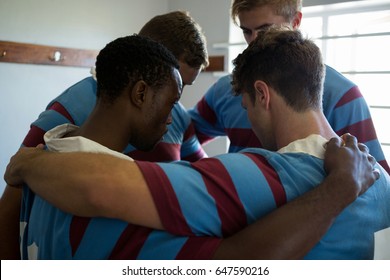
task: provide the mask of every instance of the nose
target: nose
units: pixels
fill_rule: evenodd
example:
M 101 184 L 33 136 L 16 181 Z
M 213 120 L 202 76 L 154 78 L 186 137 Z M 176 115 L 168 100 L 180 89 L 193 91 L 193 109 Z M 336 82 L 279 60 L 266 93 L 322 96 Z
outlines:
M 251 35 L 250 38 L 250 42 L 249 43 L 255 40 L 257 36 L 257 34 L 258 34 L 256 30 L 254 30 Z

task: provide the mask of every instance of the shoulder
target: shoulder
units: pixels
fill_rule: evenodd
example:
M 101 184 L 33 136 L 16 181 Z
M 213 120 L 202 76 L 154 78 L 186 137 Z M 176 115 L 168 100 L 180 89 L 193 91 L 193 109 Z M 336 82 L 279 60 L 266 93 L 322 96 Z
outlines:
M 215 94 L 226 92 L 230 92 L 229 93 L 232 91 L 231 80 L 231 75 L 229 74 L 221 77 L 209 88 L 208 93 L 211 92 L 212 92 Z
M 215 85 L 219 87 L 219 88 L 230 89 L 231 91 L 232 87 L 231 84 L 232 78 L 231 74 L 230 74 L 223 76 L 216 81 Z
M 97 83 L 91 76 L 80 81 L 67 89 L 60 95 L 54 99 L 48 104 L 47 109 L 53 106 L 53 104 L 59 103 L 67 112 L 71 116 L 74 121 L 76 125 L 81 125 L 89 115 L 95 106 L 96 100 Z
M 342 88 L 345 90 L 347 90 L 351 88 L 356 85 L 352 82 L 352 81 L 348 79 L 343 75 L 339 72 L 333 68 L 327 65 L 326 66 L 326 70 L 324 87 L 325 91 L 328 88 Z
M 87 77 L 68 88 L 57 97 L 51 101 L 48 105 L 48 109 L 53 103 L 58 102 L 62 104 L 64 103 L 68 103 L 72 102 L 76 100 L 91 100 L 91 98 L 93 103 L 94 103 L 96 99 L 97 84 L 95 80 L 91 77 Z
M 270 167 L 271 168 L 278 173 L 285 173 L 299 177 L 300 176 L 305 176 L 314 170 L 316 170 L 322 176 L 324 172 L 323 165 L 323 160 L 303 152 L 285 153 L 274 152 L 259 148 L 248 148 L 239 152 L 246 155 L 254 161 L 260 169 L 268 171 Z

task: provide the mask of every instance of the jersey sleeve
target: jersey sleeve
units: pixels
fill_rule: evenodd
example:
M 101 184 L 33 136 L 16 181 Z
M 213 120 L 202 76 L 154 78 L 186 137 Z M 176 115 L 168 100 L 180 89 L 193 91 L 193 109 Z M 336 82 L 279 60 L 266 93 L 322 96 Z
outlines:
M 183 137 L 180 150 L 180 156 L 181 160 L 184 160 L 193 162 L 208 156 L 203 149 L 201 145 L 195 132 L 194 126 L 191 118 L 189 114 L 182 104 L 176 104 L 173 112 L 174 122 L 178 122 L 181 132 L 182 137 Z
M 223 237 L 231 235 L 277 207 L 285 203 L 286 197 L 284 190 L 276 172 L 262 156 L 236 153 L 222 155 L 215 158 L 207 158 L 194 163 L 180 162 L 168 164 L 164 163 L 155 163 L 137 162 L 151 192 L 165 229 L 173 234 L 194 236 L 212 236 Z
M 357 137 L 358 141 L 365 144 L 369 149 L 371 154 L 383 167 L 390 174 L 390 169 L 388 163 L 387 163 L 380 143 L 378 139 L 369 108 L 364 98 L 357 85 L 356 85 L 347 79 L 331 67 L 327 66 L 326 71 L 326 76 L 324 85 L 323 104 L 324 113 L 330 124 L 334 130 L 338 135 L 349 133 Z
M 74 124 L 74 122 L 65 108 L 59 103 L 55 102 L 46 110 L 40 114 L 37 120 L 30 125 L 30 129 L 23 141 L 23 146 L 30 147 L 34 147 L 40 144 L 44 144 L 44 140 L 43 137 L 46 132 L 51 129 L 59 125 L 66 123 L 70 123 Z
M 194 123 L 196 133 L 201 144 L 204 144 L 219 136 L 225 136 L 226 134 L 224 127 L 220 120 L 219 115 L 218 107 L 224 100 L 223 96 L 226 94 L 231 94 L 230 76 L 224 76 L 211 86 L 195 107 L 189 110 L 189 113 Z
M 59 125 L 66 123 L 71 123 L 79 126 L 84 122 L 94 107 L 96 100 L 96 83 L 91 76 L 77 83 L 66 90 L 61 94 L 50 102 L 46 108 L 39 116 L 30 126 L 30 129 L 23 141 L 23 146 L 32 147 L 44 142 L 43 137 L 47 131 Z

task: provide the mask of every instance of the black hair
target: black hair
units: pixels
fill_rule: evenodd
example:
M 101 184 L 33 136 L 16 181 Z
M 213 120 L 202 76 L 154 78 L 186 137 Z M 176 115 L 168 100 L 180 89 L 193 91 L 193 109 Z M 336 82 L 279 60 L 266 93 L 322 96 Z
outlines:
M 179 69 L 178 63 L 175 57 L 161 44 L 143 36 L 135 35 L 130 36 L 122 37 L 115 40 L 106 45 L 99 53 L 97 57 L 96 64 L 97 92 L 97 97 L 104 97 L 112 101 L 119 96 L 126 87 L 132 87 L 137 81 L 142 80 L 146 82 L 150 87 L 158 88 L 166 84 L 171 81 L 173 68 Z

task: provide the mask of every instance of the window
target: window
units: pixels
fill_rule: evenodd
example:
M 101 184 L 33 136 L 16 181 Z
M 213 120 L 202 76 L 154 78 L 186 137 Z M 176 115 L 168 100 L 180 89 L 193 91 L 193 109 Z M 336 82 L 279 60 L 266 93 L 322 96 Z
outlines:
M 322 51 L 325 63 L 336 69 L 358 85 L 363 95 L 370 107 L 372 117 L 378 137 L 384 151 L 386 159 L 390 160 L 390 130 L 387 123 L 390 119 L 390 89 L 388 85 L 390 80 L 390 57 L 388 53 L 390 49 L 390 1 L 360 1 L 337 4 L 303 8 L 303 18 L 301 26 L 301 30 L 314 39 Z

